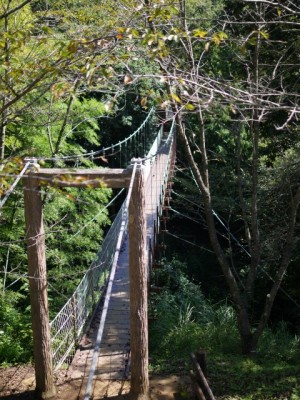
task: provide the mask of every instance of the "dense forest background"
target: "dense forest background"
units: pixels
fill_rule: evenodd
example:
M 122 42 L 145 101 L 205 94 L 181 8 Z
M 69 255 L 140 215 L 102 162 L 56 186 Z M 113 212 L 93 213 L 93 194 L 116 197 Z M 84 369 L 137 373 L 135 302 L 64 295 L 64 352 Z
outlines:
M 151 334 L 154 369 L 165 368 L 165 359 L 197 347 L 230 354 L 260 354 L 264 358 L 280 353 L 285 363 L 295 363 L 299 353 L 300 300 L 299 235 L 300 172 L 299 107 L 300 8 L 296 0 L 180 0 L 126 1 L 0 0 L 0 202 L 6 199 L 0 210 L 0 363 L 30 362 L 32 356 L 29 300 L 24 219 L 23 192 L 21 182 L 6 200 L 8 190 L 22 170 L 26 158 L 37 158 L 40 165 L 52 167 L 108 167 L 112 161 L 108 156 L 95 158 L 86 154 L 119 141 L 135 130 L 145 118 L 151 107 L 171 110 L 177 126 L 178 150 L 167 233 L 159 238 L 166 248 L 160 255 L 161 269 L 153 274 L 152 285 L 163 287 L 163 291 L 150 297 Z M 70 295 L 93 260 L 118 206 L 105 208 L 115 194 L 111 189 L 86 190 L 74 189 L 59 190 L 44 187 L 42 193 L 45 215 L 49 285 L 50 317 L 54 316 Z M 167 122 L 163 117 L 153 124 Z

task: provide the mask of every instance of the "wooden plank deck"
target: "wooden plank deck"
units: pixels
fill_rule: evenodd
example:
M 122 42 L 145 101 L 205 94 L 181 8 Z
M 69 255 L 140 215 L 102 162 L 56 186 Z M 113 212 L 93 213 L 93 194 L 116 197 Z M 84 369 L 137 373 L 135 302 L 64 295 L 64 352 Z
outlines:
M 114 379 L 120 380 L 125 378 L 128 368 L 130 349 L 130 323 L 129 294 L 128 239 L 126 238 L 121 251 L 118 261 L 108 308 L 107 317 L 105 323 L 97 365 L 95 371 L 95 379 L 107 380 Z M 100 303 L 95 313 L 89 328 L 79 346 L 77 350 L 70 368 L 72 371 L 72 376 L 76 378 L 84 378 L 90 368 L 91 363 L 102 311 L 102 304 Z

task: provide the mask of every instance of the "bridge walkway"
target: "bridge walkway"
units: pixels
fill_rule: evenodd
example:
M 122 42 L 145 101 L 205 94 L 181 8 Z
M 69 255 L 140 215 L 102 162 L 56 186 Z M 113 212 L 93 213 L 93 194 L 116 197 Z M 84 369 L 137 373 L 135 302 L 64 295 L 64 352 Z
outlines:
M 130 371 L 130 294 L 129 271 L 129 244 L 128 237 L 126 236 L 121 249 L 117 264 L 110 298 L 108 308 L 97 364 L 94 375 L 92 393 L 96 386 L 104 381 L 114 380 L 121 381 L 128 379 Z M 145 182 L 145 203 L 147 226 L 147 241 L 153 240 L 155 233 L 154 223 L 157 219 L 157 206 L 161 193 L 162 182 L 164 178 L 165 166 L 168 161 L 169 154 L 169 150 L 167 149 L 155 157 Z M 98 306 L 86 335 L 84 336 L 76 353 L 70 368 L 73 379 L 82 379 L 81 392 L 78 398 L 83 398 L 87 379 L 86 375 L 90 369 L 103 306 L 101 302 Z

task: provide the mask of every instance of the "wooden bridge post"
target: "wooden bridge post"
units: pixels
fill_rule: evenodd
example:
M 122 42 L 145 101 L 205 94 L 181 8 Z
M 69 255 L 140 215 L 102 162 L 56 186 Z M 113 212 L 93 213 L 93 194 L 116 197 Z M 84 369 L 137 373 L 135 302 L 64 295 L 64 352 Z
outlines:
M 147 265 L 146 242 L 146 226 L 145 203 L 145 186 L 142 162 L 138 161 L 129 208 L 129 262 L 130 284 L 130 318 L 131 340 L 131 379 L 130 400 L 149 400 L 148 354 L 148 331 L 147 300 Z
M 54 385 L 50 333 L 48 306 L 47 281 L 47 277 L 45 251 L 45 235 L 43 223 L 42 201 L 39 189 L 38 180 L 34 178 L 33 174 L 25 179 L 24 194 L 25 218 L 28 261 L 28 269 L 30 293 L 33 337 L 36 387 L 36 395 L 38 399 L 49 399 L 55 396 L 56 390 Z

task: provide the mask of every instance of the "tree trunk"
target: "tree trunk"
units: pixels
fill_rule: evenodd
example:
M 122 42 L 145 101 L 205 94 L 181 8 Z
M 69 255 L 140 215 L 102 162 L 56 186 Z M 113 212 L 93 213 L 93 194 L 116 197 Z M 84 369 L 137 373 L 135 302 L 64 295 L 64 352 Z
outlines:
M 200 172 L 195 162 L 185 133 L 180 114 L 177 112 L 177 119 L 179 136 L 182 142 L 190 165 L 194 173 L 196 181 L 201 190 L 209 236 L 212 247 L 230 290 L 235 306 L 237 314 L 237 322 L 242 344 L 242 350 L 244 354 L 252 351 L 252 339 L 251 328 L 247 309 L 242 296 L 237 282 L 228 262 L 218 239 L 215 224 L 213 211 L 211 201 L 211 195 L 208 183 L 209 183 L 208 172 L 206 166 L 207 160 L 206 153 L 203 158 L 205 164 L 202 168 Z M 201 145 L 202 152 L 206 152 L 205 145 Z M 199 135 L 204 141 L 205 137 L 203 133 Z M 204 129 L 203 124 L 200 124 L 200 129 Z M 204 177 L 202 177 L 202 173 L 204 173 Z M 207 186 L 205 185 L 205 181 L 207 182 Z
M 48 309 L 47 278 L 45 252 L 45 236 L 43 222 L 42 202 L 37 182 L 32 176 L 25 179 L 24 197 L 28 263 L 28 269 L 30 293 L 34 352 L 36 387 L 36 394 L 38 399 L 49 399 L 55 396 L 56 392 L 53 379 L 53 371 L 50 332 Z
M 6 136 L 7 122 L 7 118 L 8 110 L 6 110 L 2 112 L 4 113 L 0 113 L 0 160 L 4 160 L 5 156 L 5 144 Z M 6 36 L 4 45 L 5 61 L 8 66 L 9 65 L 10 59 L 10 49 L 9 40 Z M 4 81 L 7 87 L 9 87 L 11 83 L 10 81 L 11 81 L 8 74 L 9 70 L 5 69 L 4 76 Z M 8 37 L 9 31 L 9 27 L 8 18 L 7 14 L 4 18 L 4 30 Z M 7 99 L 6 95 L 4 95 L 2 105 L 5 106 Z M 9 10 L 10 6 L 10 1 L 7 5 L 7 10 Z
M 0 160 L 4 160 L 5 156 L 5 144 L 6 130 L 6 126 L 3 120 L 0 124 Z M 2 117 L 3 119 L 3 116 Z
M 243 188 L 244 184 L 241 161 L 242 154 L 241 149 L 241 133 L 242 123 L 243 122 L 239 121 L 234 123 L 232 129 L 234 134 L 235 146 L 236 170 L 237 180 L 238 194 L 243 221 L 245 236 L 246 243 L 250 246 L 251 237 L 249 225 L 248 220 L 246 204 L 244 196 L 244 192 Z
M 300 202 L 300 186 L 295 195 L 291 200 L 291 205 L 288 229 L 280 265 L 276 275 L 274 281 L 273 285 L 270 291 L 266 296 L 264 308 L 257 328 L 254 334 L 253 341 L 254 339 L 254 345 L 257 345 L 258 341 L 264 330 L 266 326 L 269 319 L 274 301 L 280 287 L 285 274 L 291 259 L 295 241 L 295 232 L 297 219 L 297 215 Z
M 251 249 L 250 247 L 251 255 L 251 266 L 247 277 L 246 288 L 247 296 L 250 301 L 252 300 L 254 283 L 257 274 L 257 270 L 260 260 L 261 251 L 260 238 L 258 215 L 258 177 L 259 155 L 260 124 L 259 120 L 260 118 L 258 106 L 254 105 L 252 113 L 251 131 L 252 133 L 252 166 L 251 211 Z M 254 67 L 253 73 L 254 77 L 255 94 L 257 95 L 259 91 L 259 62 L 260 40 L 260 36 L 257 32 L 257 38 L 255 47 L 253 63 Z M 260 25 L 256 28 L 259 29 Z
M 69 99 L 67 103 L 67 108 L 65 114 L 64 119 L 60 128 L 60 130 L 58 134 L 58 138 L 55 147 L 54 152 L 55 153 L 51 155 L 54 156 L 58 153 L 63 139 L 65 128 L 68 122 L 69 117 L 71 112 L 71 107 L 74 100 L 74 96 L 72 92 L 69 97 Z M 76 93 L 76 90 L 79 84 L 79 80 L 77 77 L 75 80 L 73 92 Z
M 138 163 L 129 207 L 129 232 L 130 294 L 130 318 L 131 340 L 131 381 L 130 400 L 149 400 L 148 358 L 148 335 L 147 294 L 147 284 L 148 278 L 146 248 L 146 228 L 145 205 L 145 193 L 143 167 Z

